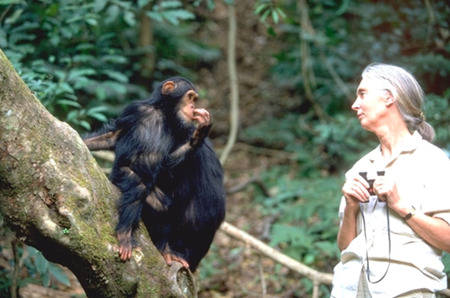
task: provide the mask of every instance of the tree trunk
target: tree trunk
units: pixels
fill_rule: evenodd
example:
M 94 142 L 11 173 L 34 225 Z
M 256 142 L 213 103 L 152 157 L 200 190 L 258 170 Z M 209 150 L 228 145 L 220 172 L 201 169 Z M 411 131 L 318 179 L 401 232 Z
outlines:
M 49 114 L 20 78 L 2 51 L 0 49 L 0 211 L 8 225 L 22 241 L 40 250 L 48 260 L 61 264 L 69 268 L 77 277 L 89 297 L 169 297 L 196 296 L 196 285 L 190 273 L 177 264 L 169 268 L 153 245 L 144 227 L 137 231 L 136 238 L 141 250 L 134 250 L 132 261 L 122 262 L 118 259 L 117 244 L 114 229 L 117 218 L 115 203 L 119 195 L 118 191 L 109 181 L 89 152 L 78 134 L 67 124 L 59 121 Z
M 140 22 L 139 27 L 139 48 L 144 51 L 143 57 L 141 65 L 141 75 L 146 78 L 150 78 L 152 75 L 154 70 L 156 58 L 156 51 L 153 45 L 153 27 L 152 20 L 147 16 L 147 12 L 151 11 L 152 7 L 152 3 L 149 3 L 143 7 L 139 15 Z

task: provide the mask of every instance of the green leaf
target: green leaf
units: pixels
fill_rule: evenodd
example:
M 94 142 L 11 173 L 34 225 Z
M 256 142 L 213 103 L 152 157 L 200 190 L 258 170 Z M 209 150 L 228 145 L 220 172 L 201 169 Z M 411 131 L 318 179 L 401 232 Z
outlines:
M 57 85 L 56 94 L 59 95 L 67 93 L 70 94 L 74 94 L 74 91 L 72 87 L 66 82 L 61 82 L 61 83 Z
M 92 118 L 96 119 L 101 122 L 107 122 L 108 120 L 108 119 L 104 114 L 96 113 L 89 113 L 88 115 Z
M 118 18 L 121 11 L 119 7 L 116 5 L 110 5 L 106 11 L 105 16 L 105 23 L 108 24 L 112 23 Z
M 163 22 L 163 17 L 161 13 L 160 12 L 150 11 L 145 13 L 147 14 L 146 15 L 151 19 L 157 22 Z
M 128 60 L 126 57 L 119 55 L 105 55 L 100 58 L 103 63 L 111 63 L 124 64 L 128 62 Z
M 138 8 L 142 8 L 151 2 L 149 1 L 151 0 L 139 0 L 137 1 L 138 7 Z
M 350 6 L 350 1 L 352 0 L 343 0 L 342 4 L 341 5 L 337 11 L 336 10 L 336 15 L 341 15 L 345 13 L 346 11 L 347 13 L 347 11 Z
M 94 107 L 90 109 L 89 110 L 87 114 L 89 115 L 91 113 L 95 113 L 104 112 L 108 111 L 108 108 L 104 106 L 97 106 L 99 107 Z
M 128 83 L 128 77 L 122 73 L 117 71 L 109 70 L 105 70 L 101 72 L 110 78 L 121 83 Z
M 73 81 L 81 77 L 83 77 L 96 74 L 96 72 L 94 69 L 90 68 L 76 68 L 74 69 L 73 69 L 69 72 L 67 80 L 70 82 L 71 81 Z
M 177 8 L 182 6 L 182 3 L 180 1 L 174 0 L 166 0 L 168 1 L 163 1 L 160 3 L 160 7 L 164 9 L 171 8 Z
M 40 253 L 39 250 L 38 250 L 31 246 L 28 246 L 27 249 L 28 253 L 30 256 L 31 257 L 35 256 L 36 254 Z
M 46 273 L 48 271 L 49 263 L 44 257 L 41 252 L 40 252 L 35 255 L 35 265 L 38 272 L 42 275 Z
M 80 126 L 89 131 L 91 130 L 91 125 L 86 121 L 84 120 L 80 122 Z
M 97 107 L 95 107 L 87 111 L 87 116 L 91 117 L 98 120 L 102 122 L 107 122 L 108 120 L 108 118 L 101 112 L 104 112 L 108 110 L 107 107 L 101 106 Z
M 66 117 L 66 121 L 68 122 L 72 122 L 78 118 L 79 112 L 78 110 L 73 110 L 69 112 Z
M 5 24 L 12 24 L 16 22 L 21 16 L 24 11 L 23 9 L 17 9 L 11 16 L 5 19 Z
M 264 12 L 261 16 L 260 19 L 260 21 L 264 23 L 266 19 L 271 12 L 269 9 L 265 11 Z
M 98 24 L 98 22 L 96 18 L 85 18 L 84 21 L 88 24 L 92 26 L 97 26 Z
M 135 14 L 133 12 L 129 11 L 125 11 L 124 13 L 124 17 L 123 18 L 126 23 L 130 26 L 135 26 L 137 22 L 136 21 Z
M 7 5 L 14 4 L 18 4 L 23 1 L 21 0 L 0 0 L 0 5 Z
M 97 13 L 103 10 L 107 4 L 108 2 L 108 0 L 95 0 L 94 3 L 93 8 L 96 13 Z
M 282 18 L 286 18 L 286 15 L 282 8 L 278 7 L 275 8 L 278 13 Z
M 271 14 L 272 14 L 272 18 L 275 24 L 276 22 L 276 25 L 279 21 L 279 16 L 277 12 L 278 11 L 273 10 Z
M 50 279 L 51 275 L 50 277 L 50 273 L 47 269 L 43 274 L 41 274 L 42 283 L 45 287 L 49 287 L 50 285 L 50 281 L 51 281 Z
M 257 7 L 255 10 L 255 14 L 258 15 L 265 9 L 269 7 L 269 5 L 265 3 L 262 4 L 258 6 Z
M 315 254 L 309 253 L 304 256 L 303 261 L 305 264 L 310 265 L 314 263 L 316 258 Z
M 49 266 L 49 270 L 50 274 L 54 277 L 60 282 L 67 286 L 70 286 L 70 281 L 68 277 L 62 269 L 58 266 L 52 263 L 50 263 Z
M 178 20 L 183 20 L 194 19 L 195 17 L 195 15 L 188 11 L 184 10 L 169 10 L 171 11 L 166 11 L 162 13 L 163 16 L 165 20 L 166 20 L 170 23 L 176 26 L 179 25 L 180 21 Z
M 82 106 L 77 102 L 69 100 L 63 99 L 62 100 L 58 100 L 56 103 L 59 105 L 65 106 L 69 106 L 77 108 L 81 108 Z

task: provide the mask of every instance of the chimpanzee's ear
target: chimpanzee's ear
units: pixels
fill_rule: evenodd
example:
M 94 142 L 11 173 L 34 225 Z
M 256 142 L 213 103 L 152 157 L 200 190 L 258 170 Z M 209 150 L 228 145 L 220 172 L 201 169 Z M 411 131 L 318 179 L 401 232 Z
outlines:
M 162 87 L 162 95 L 167 95 L 171 93 L 176 87 L 175 83 L 172 81 L 167 81 L 167 83 L 166 81 Z

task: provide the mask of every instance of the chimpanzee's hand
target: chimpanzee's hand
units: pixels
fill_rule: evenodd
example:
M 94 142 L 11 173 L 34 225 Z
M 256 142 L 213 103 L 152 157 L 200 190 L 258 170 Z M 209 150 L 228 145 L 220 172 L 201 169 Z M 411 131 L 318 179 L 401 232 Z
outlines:
M 194 110 L 194 120 L 198 121 L 198 125 L 190 141 L 190 146 L 194 148 L 195 147 L 199 145 L 206 137 L 211 129 L 212 125 L 210 122 L 210 117 L 209 112 L 205 109 L 204 109 L 199 108 Z
M 194 110 L 194 120 L 198 121 L 199 125 L 209 125 L 210 123 L 210 117 L 209 112 L 205 109 L 199 108 Z
M 213 124 L 209 123 L 207 125 L 203 124 L 199 124 L 199 126 L 198 126 L 190 140 L 190 146 L 193 148 L 199 145 L 207 136 Z

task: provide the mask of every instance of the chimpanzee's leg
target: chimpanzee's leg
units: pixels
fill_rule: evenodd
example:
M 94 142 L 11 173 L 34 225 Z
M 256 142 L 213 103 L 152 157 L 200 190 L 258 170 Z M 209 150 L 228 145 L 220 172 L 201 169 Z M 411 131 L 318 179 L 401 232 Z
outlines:
M 113 168 L 111 175 L 111 180 L 120 190 L 122 194 L 118 202 L 119 220 L 116 229 L 117 236 L 119 241 L 119 254 L 121 259 L 125 261 L 131 258 L 132 249 L 135 244 L 133 238 L 133 232 L 138 226 L 143 206 L 149 193 L 149 191 L 146 186 L 142 183 L 140 178 L 128 167 L 122 167 L 117 169 Z

